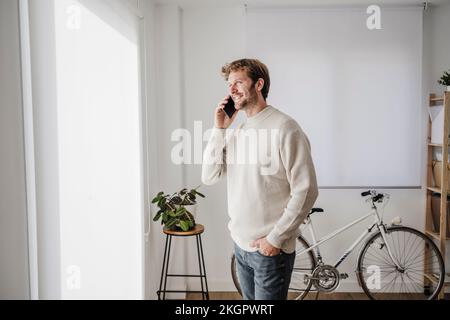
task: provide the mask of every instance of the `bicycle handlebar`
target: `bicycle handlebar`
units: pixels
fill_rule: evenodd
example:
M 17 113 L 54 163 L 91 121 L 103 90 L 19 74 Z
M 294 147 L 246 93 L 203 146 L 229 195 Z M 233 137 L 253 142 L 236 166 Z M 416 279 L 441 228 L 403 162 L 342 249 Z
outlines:
M 362 193 L 361 192 L 361 196 L 364 197 L 371 195 L 372 192 L 370 190 Z
M 373 202 L 380 202 L 385 196 L 384 194 L 380 194 L 378 193 L 374 190 L 369 190 L 365 192 L 362 192 L 361 195 L 362 197 L 371 196 L 372 203 Z
M 384 197 L 384 195 L 383 194 L 379 194 L 377 195 L 374 197 L 373 197 L 372 201 L 375 202 L 377 202 L 383 199 Z

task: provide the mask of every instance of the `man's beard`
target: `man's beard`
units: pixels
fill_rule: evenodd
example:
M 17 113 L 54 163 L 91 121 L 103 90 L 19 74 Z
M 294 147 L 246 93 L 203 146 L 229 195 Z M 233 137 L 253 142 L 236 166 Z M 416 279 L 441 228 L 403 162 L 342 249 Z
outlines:
M 240 110 L 244 110 L 248 108 L 248 106 L 253 104 L 254 106 L 257 102 L 257 95 L 256 90 L 253 86 L 249 91 L 249 97 L 243 101 L 241 105 Z

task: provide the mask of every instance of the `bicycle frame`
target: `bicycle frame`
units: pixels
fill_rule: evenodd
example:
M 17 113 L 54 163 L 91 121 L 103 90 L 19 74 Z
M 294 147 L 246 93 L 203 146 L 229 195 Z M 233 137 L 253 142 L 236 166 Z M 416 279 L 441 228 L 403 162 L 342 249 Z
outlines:
M 399 269 L 400 267 L 398 262 L 394 259 L 390 248 L 386 239 L 386 235 L 383 222 L 379 215 L 376 205 L 373 205 L 370 213 L 369 213 L 364 216 L 333 232 L 327 235 L 323 238 L 318 241 L 316 239 L 316 235 L 312 223 L 310 216 L 304 221 L 309 230 L 312 238 L 312 245 L 307 249 L 300 251 L 295 255 L 298 256 L 306 253 L 312 250 L 315 250 L 318 260 L 319 264 L 322 263 L 322 255 L 321 257 L 319 246 L 328 241 L 355 225 L 369 218 L 370 217 L 374 217 L 374 223 L 361 234 L 342 256 L 342 257 L 338 259 L 334 266 L 336 268 L 348 257 L 358 244 L 362 242 L 372 231 L 375 226 L 380 230 L 383 239 L 386 245 L 387 250 L 390 257 Z

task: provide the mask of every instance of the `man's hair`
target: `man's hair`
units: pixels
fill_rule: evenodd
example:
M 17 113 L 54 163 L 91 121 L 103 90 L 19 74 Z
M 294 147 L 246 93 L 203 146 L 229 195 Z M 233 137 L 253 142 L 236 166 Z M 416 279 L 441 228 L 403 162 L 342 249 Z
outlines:
M 266 65 L 256 59 L 242 59 L 229 63 L 222 67 L 222 74 L 226 81 L 228 81 L 230 73 L 243 70 L 247 72 L 248 77 L 252 79 L 254 85 L 259 79 L 264 79 L 264 86 L 262 90 L 262 94 L 264 99 L 266 100 L 268 96 L 270 89 L 270 78 L 269 71 Z

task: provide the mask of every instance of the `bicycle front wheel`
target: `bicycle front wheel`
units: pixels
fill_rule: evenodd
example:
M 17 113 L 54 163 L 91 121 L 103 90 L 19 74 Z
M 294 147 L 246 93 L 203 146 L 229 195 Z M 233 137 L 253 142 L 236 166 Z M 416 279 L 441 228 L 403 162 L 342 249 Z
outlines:
M 430 300 L 436 298 L 444 282 L 445 272 L 443 260 L 438 248 L 431 239 L 422 233 L 412 228 L 400 226 L 386 228 L 386 239 L 383 239 L 381 232 L 374 234 L 365 244 L 358 258 L 357 277 L 364 291 L 371 299 L 382 300 L 394 299 L 399 300 Z M 388 251 L 389 247 L 391 256 Z

